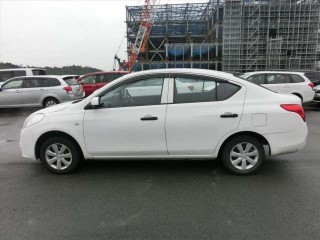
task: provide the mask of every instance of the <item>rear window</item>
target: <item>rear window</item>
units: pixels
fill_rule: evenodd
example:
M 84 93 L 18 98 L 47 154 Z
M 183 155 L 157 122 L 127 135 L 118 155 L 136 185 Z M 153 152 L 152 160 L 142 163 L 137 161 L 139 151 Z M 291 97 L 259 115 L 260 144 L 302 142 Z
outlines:
M 312 81 L 317 79 L 315 79 L 315 74 L 313 73 L 307 73 L 303 74 L 310 80 Z
M 39 70 L 41 69 L 37 70 L 32 70 L 33 75 L 46 75 L 46 74 L 45 70 Z
M 73 79 L 64 79 L 65 82 L 70 86 L 74 86 L 78 84 L 77 80 Z

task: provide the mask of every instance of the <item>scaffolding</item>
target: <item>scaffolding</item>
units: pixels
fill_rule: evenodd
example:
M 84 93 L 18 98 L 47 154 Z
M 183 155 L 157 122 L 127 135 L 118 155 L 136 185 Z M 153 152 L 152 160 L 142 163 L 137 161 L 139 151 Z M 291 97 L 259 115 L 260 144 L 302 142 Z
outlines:
M 135 71 L 158 68 L 200 68 L 238 72 L 244 72 L 262 70 L 316 69 L 320 62 L 320 0 L 212 0 L 207 3 L 175 4 L 159 5 L 155 6 L 155 19 L 148 43 L 145 51 L 139 54 L 138 60 L 135 66 Z M 126 6 L 127 40 L 128 53 L 134 43 L 139 26 L 143 6 Z

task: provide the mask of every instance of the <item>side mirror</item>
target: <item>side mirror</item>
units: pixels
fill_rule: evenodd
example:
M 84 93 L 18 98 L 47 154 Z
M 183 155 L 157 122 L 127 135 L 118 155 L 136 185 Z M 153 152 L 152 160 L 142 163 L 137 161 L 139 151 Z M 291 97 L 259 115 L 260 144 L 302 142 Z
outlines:
M 99 108 L 101 106 L 100 103 L 100 97 L 93 97 L 90 102 L 92 107 L 95 108 Z

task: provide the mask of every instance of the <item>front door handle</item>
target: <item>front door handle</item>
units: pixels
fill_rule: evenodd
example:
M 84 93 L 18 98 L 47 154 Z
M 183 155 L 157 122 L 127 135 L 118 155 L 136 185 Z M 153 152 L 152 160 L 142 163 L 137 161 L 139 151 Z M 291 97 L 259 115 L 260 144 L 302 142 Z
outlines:
M 18 93 L 21 93 L 21 90 L 17 90 L 14 92 Z
M 153 116 L 149 115 L 147 115 L 141 118 L 140 119 L 140 120 L 145 121 L 153 121 L 158 120 L 158 117 Z
M 225 114 L 219 116 L 222 118 L 237 118 L 238 116 L 238 114 L 227 112 L 228 113 L 223 113 Z

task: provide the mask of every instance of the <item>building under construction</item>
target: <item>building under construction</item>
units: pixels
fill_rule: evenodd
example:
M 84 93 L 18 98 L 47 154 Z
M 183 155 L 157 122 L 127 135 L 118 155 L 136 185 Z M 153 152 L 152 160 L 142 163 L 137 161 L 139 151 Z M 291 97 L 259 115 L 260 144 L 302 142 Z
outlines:
M 163 68 L 198 68 L 238 72 L 243 72 L 261 70 L 267 70 L 316 69 L 320 62 L 320 0 L 266 0 L 262 1 L 254 0 L 212 0 L 206 3 L 156 5 L 153 10 L 153 26 L 146 49 L 140 53 L 134 71 Z M 136 38 L 140 23 L 143 6 L 127 6 L 126 12 L 128 55 Z

